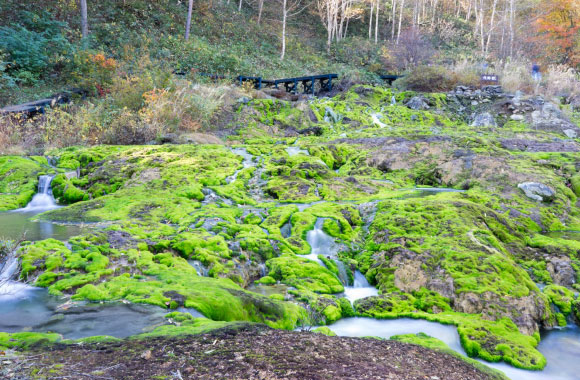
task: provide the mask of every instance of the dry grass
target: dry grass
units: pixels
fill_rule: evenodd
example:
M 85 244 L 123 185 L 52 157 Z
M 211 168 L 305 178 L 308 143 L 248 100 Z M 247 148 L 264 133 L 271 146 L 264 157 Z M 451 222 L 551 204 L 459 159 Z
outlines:
M 40 154 L 49 149 L 77 145 L 116 144 L 142 144 L 153 143 L 166 134 L 188 135 L 196 136 L 195 140 L 205 141 L 209 138 L 199 138 L 201 130 L 210 131 L 224 108 L 232 109 L 237 100 L 246 94 L 233 86 L 196 84 L 185 81 L 180 81 L 165 89 L 152 89 L 142 93 L 142 105 L 138 108 L 135 94 L 126 91 L 112 94 L 103 99 L 97 99 L 77 105 L 70 105 L 50 110 L 43 115 L 30 119 L 18 119 L 6 116 L 0 117 L 0 154 L 14 154 L 33 153 Z M 135 107 L 118 107 L 117 104 L 131 104 Z

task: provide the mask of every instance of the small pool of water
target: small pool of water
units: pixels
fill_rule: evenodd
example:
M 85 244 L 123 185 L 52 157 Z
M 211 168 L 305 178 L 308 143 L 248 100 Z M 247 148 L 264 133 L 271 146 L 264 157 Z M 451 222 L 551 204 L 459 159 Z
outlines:
M 27 331 L 60 333 L 65 339 L 76 339 L 99 335 L 108 335 L 121 338 L 150 331 L 159 326 L 166 324 L 165 315 L 170 311 L 153 305 L 114 303 L 92 303 L 70 304 L 60 297 L 51 296 L 46 289 L 37 288 L 18 283 L 11 282 L 12 291 L 0 295 L 0 332 L 18 332 Z M 202 314 L 192 309 L 181 308 L 176 311 L 191 313 L 195 317 L 203 317 Z
M 554 231 L 546 233 L 546 236 L 553 238 L 563 239 L 570 240 L 580 241 L 580 231 Z
M 91 228 L 90 225 L 78 224 L 59 224 L 47 221 L 32 221 L 31 219 L 39 213 L 37 212 L 29 212 L 14 211 L 10 212 L 0 212 L 0 237 L 12 240 L 18 240 L 23 239 L 31 241 L 36 241 L 50 238 L 65 241 L 74 236 L 89 232 Z

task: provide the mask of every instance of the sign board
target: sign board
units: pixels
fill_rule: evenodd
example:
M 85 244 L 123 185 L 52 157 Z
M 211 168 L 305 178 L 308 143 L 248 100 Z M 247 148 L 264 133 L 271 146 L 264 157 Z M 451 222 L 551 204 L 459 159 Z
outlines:
M 499 79 L 498 75 L 494 74 L 482 74 L 481 77 L 481 82 L 492 83 L 499 83 Z

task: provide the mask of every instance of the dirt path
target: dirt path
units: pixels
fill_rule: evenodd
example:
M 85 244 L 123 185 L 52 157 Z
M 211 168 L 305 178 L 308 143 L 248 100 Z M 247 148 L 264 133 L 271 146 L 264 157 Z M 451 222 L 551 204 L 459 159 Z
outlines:
M 132 340 L 115 343 L 90 344 L 69 346 L 59 345 L 43 351 L 37 350 L 9 363 L 3 361 L 6 379 L 121 379 L 126 380 L 169 379 L 330 379 L 465 380 L 485 380 L 495 378 L 454 357 L 418 346 L 398 342 L 369 339 L 331 337 L 308 332 L 293 332 L 274 330 L 254 325 L 246 325 L 237 329 L 225 328 L 207 334 L 174 338 L 157 338 L 141 341 Z

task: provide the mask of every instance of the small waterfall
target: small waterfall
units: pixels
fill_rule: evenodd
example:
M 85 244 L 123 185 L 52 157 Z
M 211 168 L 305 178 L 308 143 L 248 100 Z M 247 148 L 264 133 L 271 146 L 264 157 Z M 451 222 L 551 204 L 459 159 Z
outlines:
M 391 101 L 390 105 L 393 106 L 397 104 L 395 96 L 394 95 L 391 97 Z
M 345 287 L 345 295 L 348 300 L 352 303 L 359 299 L 378 295 L 378 291 L 375 287 L 371 286 L 364 275 L 360 271 L 356 270 L 354 274 L 354 281 L 353 286 L 349 287 Z
M 8 255 L 4 264 L 0 270 L 0 299 L 4 298 L 5 296 L 9 296 L 9 298 L 16 295 L 22 291 L 30 288 L 30 286 L 13 280 L 14 277 L 19 267 L 19 261 L 17 256 L 13 253 Z
M 188 260 L 188 263 L 195 269 L 198 276 L 208 277 L 209 273 L 209 269 L 204 266 L 199 260 Z
M 289 238 L 291 235 L 291 231 L 292 227 L 291 222 L 289 219 L 288 222 L 283 225 L 280 229 L 281 235 L 285 238 Z
M 32 212 L 37 213 L 57 208 L 59 207 L 56 203 L 55 199 L 52 195 L 51 183 L 54 177 L 50 175 L 43 175 L 39 177 L 38 191 L 37 193 L 26 207 L 17 211 L 24 212 Z
M 336 252 L 336 245 L 333 238 L 325 233 L 323 230 L 324 218 L 318 218 L 315 225 L 314 229 L 307 233 L 307 241 L 311 248 L 311 252 L 309 255 L 305 255 L 305 257 L 318 263 L 324 266 L 322 261 L 318 259 L 318 255 L 330 256 L 334 256 Z

